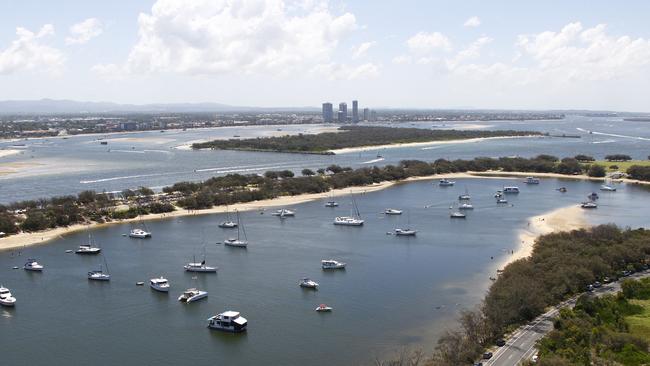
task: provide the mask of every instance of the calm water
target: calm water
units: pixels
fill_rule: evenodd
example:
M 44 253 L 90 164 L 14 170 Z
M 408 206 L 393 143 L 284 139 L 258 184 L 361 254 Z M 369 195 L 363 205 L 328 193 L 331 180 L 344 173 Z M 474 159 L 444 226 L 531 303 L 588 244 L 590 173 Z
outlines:
M 570 115 L 563 121 L 497 121 L 450 124 L 430 123 L 407 123 L 394 126 L 429 128 L 502 129 L 533 130 L 558 134 L 579 134 L 583 138 L 536 138 L 514 139 L 402 148 L 327 156 L 225 151 L 186 151 L 173 148 L 202 139 L 267 136 L 277 134 L 313 133 L 323 130 L 323 125 L 281 126 L 222 128 L 204 130 L 170 131 L 163 133 L 157 131 L 108 136 L 109 145 L 100 145 L 97 136 L 78 136 L 67 139 L 42 139 L 23 141 L 22 154 L 0 158 L 0 202 L 5 202 L 67 194 L 75 194 L 82 190 L 115 191 L 142 186 L 157 188 L 183 180 L 204 180 L 212 176 L 230 173 L 260 173 L 267 170 L 290 169 L 298 172 L 304 168 L 318 169 L 334 163 L 354 167 L 393 164 L 405 159 L 432 161 L 439 158 L 473 158 L 477 156 L 497 157 L 518 155 L 527 157 L 550 152 L 561 157 L 585 153 L 601 158 L 606 154 L 625 153 L 637 158 L 646 159 L 650 150 L 650 131 L 648 123 L 628 122 L 612 118 L 591 118 Z M 11 148 L 12 142 L 1 142 L 0 148 Z M 384 159 L 377 159 L 377 153 L 381 153 Z
M 15 309 L 0 309 L 0 340 L 4 364 L 59 365 L 87 363 L 97 365 L 190 364 L 199 365 L 228 364 L 319 365 L 372 363 L 373 358 L 409 346 L 430 349 L 440 331 L 453 320 L 459 309 L 473 306 L 481 299 L 495 269 L 517 242 L 517 231 L 526 227 L 527 217 L 582 201 L 587 194 L 599 188 L 594 182 L 543 180 L 539 187 L 520 184 L 522 194 L 508 197 L 513 206 L 496 208 L 492 192 L 514 181 L 503 179 L 460 179 L 455 187 L 441 188 L 429 182 L 401 184 L 387 190 L 356 196 L 367 225 L 357 228 L 332 226 L 332 217 L 349 212 L 350 202 L 342 197 L 339 209 L 327 209 L 321 201 L 296 205 L 297 217 L 284 220 L 255 211 L 242 214 L 251 245 L 245 250 L 214 244 L 230 234 L 214 225 L 223 217 L 215 214 L 157 221 L 148 224 L 155 237 L 141 242 L 121 236 L 129 230 L 129 225 L 114 225 L 92 231 L 105 254 L 113 277 L 110 283 L 90 283 L 84 274 L 101 263 L 101 258 L 64 254 L 84 241 L 86 233 L 70 235 L 46 245 L 24 249 L 19 257 L 17 252 L 0 251 L 0 283 L 10 288 L 19 301 Z M 639 186 L 621 186 L 618 193 L 601 194 L 600 208 L 586 213 L 592 223 L 613 222 L 634 227 L 648 225 L 650 195 Z M 228 309 L 238 310 L 249 319 L 249 333 L 235 336 L 206 329 L 207 317 Z M 448 207 L 467 187 L 477 208 L 464 220 L 449 220 Z M 219 265 L 219 273 L 194 276 L 183 272 L 182 264 L 200 255 L 205 244 L 209 264 Z M 167 296 L 134 284 L 162 274 L 171 281 L 172 289 Z M 208 300 L 187 305 L 175 300 L 185 288 L 195 286 L 210 291 Z M 416 238 L 401 238 L 385 234 L 397 225 L 409 221 L 419 232 Z M 346 271 L 322 272 L 319 260 L 332 257 L 349 263 Z M 11 269 L 24 263 L 28 256 L 36 258 L 47 267 L 41 274 Z M 321 283 L 317 292 L 302 290 L 296 283 L 305 275 Z M 386 207 L 402 208 L 409 212 L 399 217 L 385 217 L 379 213 Z M 320 302 L 335 307 L 331 314 L 318 314 L 313 310 Z M 570 191 L 563 195 L 554 189 L 565 185 Z

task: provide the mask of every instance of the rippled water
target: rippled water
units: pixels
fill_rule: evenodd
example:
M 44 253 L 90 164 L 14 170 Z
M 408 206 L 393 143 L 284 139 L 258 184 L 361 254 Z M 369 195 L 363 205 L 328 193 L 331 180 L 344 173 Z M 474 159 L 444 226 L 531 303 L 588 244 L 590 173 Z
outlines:
M 397 148 L 329 156 L 227 151 L 186 151 L 173 148 L 198 140 L 218 138 L 266 136 L 276 134 L 317 132 L 323 129 L 323 125 L 279 126 L 263 126 L 199 130 L 133 133 L 107 136 L 109 145 L 99 145 L 98 136 L 78 136 L 67 139 L 42 139 L 23 141 L 22 154 L 0 158 L 0 202 L 77 193 L 82 190 L 115 191 L 142 186 L 157 188 L 183 180 L 203 180 L 216 175 L 231 173 L 260 173 L 267 170 L 290 169 L 298 172 L 304 168 L 322 168 L 334 163 L 354 167 L 393 164 L 405 159 L 432 161 L 439 158 L 473 158 L 477 156 L 532 156 L 543 153 L 550 153 L 563 157 L 583 153 L 602 158 L 605 154 L 624 153 L 644 160 L 650 150 L 650 130 L 645 122 L 626 122 L 619 119 L 569 116 L 565 120 L 539 121 L 500 121 L 453 123 L 406 123 L 393 126 L 429 128 L 471 128 L 533 130 L 558 134 L 579 134 L 583 138 L 533 138 L 494 140 L 479 142 Z M 14 142 L 1 142 L 0 148 L 10 148 Z
M 528 217 L 581 201 L 599 185 L 592 182 L 545 179 L 537 187 L 520 184 L 522 194 L 508 197 L 512 206 L 496 207 L 492 192 L 517 181 L 505 179 L 463 179 L 454 187 L 442 188 L 429 182 L 404 183 L 382 191 L 356 196 L 367 225 L 357 228 L 332 226 L 333 216 L 349 212 L 350 200 L 341 197 L 339 209 L 328 209 L 319 201 L 295 205 L 297 217 L 284 220 L 256 211 L 242 213 L 250 244 L 247 251 L 215 244 L 230 234 L 216 226 L 222 215 L 205 215 L 155 221 L 148 224 L 154 235 L 150 240 L 140 241 L 123 237 L 130 225 L 110 225 L 93 231 L 105 254 L 113 277 L 110 283 L 90 283 L 85 273 L 101 264 L 101 258 L 64 253 L 82 243 L 87 233 L 73 234 L 43 246 L 0 252 L 0 283 L 10 288 L 19 301 L 15 309 L 0 309 L 0 340 L 3 364 L 58 365 L 84 363 L 98 365 L 186 364 L 201 365 L 224 364 L 321 365 L 372 364 L 372 360 L 405 347 L 430 349 L 442 328 L 452 322 L 459 309 L 473 307 L 481 299 L 498 264 L 516 247 L 518 230 L 525 228 Z M 634 227 L 647 225 L 649 194 L 640 186 L 622 185 L 617 193 L 602 193 L 598 209 L 585 212 L 590 222 L 613 222 Z M 233 335 L 210 331 L 205 327 L 208 316 L 229 309 L 239 310 L 250 321 L 248 334 Z M 219 265 L 219 274 L 194 276 L 183 272 L 182 264 L 201 254 L 205 245 L 208 263 Z M 447 207 L 468 188 L 476 207 L 465 220 L 450 220 Z M 195 286 L 210 291 L 207 301 L 186 305 L 175 300 L 185 288 Z M 168 296 L 134 284 L 162 274 L 169 279 L 173 288 Z M 23 264 L 27 257 L 35 257 L 47 267 L 41 274 L 10 269 Z M 419 232 L 416 238 L 394 237 L 385 233 L 409 221 Z M 319 261 L 331 257 L 349 263 L 346 271 L 322 272 Z M 307 275 L 321 284 L 317 292 L 299 289 L 298 280 Z M 387 217 L 379 213 L 389 206 L 406 210 L 401 217 Z M 320 302 L 335 307 L 331 314 L 318 314 L 313 310 Z M 563 195 L 554 189 L 565 185 L 569 191 Z

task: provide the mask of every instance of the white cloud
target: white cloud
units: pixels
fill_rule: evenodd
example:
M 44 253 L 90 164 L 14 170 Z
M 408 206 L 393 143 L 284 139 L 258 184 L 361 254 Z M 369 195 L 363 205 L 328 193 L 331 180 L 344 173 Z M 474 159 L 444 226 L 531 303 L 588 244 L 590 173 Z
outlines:
M 330 12 L 327 1 L 309 0 L 194 0 L 190 2 L 182 0 L 157 0 L 149 14 L 141 13 L 138 19 L 138 41 L 131 50 L 126 62 L 119 67 L 128 73 L 170 72 L 192 74 L 208 74 L 232 72 L 288 74 L 293 71 L 304 70 L 319 64 L 331 62 L 330 57 L 343 38 L 358 28 L 355 16 L 350 13 L 335 15 Z M 106 65 L 96 68 L 107 70 Z
M 472 16 L 465 21 L 463 25 L 465 27 L 472 27 L 472 28 L 480 26 L 481 24 L 480 18 L 476 16 Z
M 381 67 L 373 63 L 367 63 L 356 66 L 352 66 L 344 64 L 334 63 L 329 63 L 327 64 L 320 64 L 313 68 L 311 71 L 316 74 L 325 76 L 330 80 L 346 80 L 369 79 L 379 76 Z
M 366 42 L 362 43 L 358 46 L 353 48 L 353 52 L 352 57 L 353 59 L 357 59 L 366 55 L 369 49 L 376 45 L 377 42 L 373 41 L 369 42 Z
M 446 36 L 439 32 L 425 33 L 427 32 L 419 32 L 407 40 L 407 45 L 411 51 L 419 53 L 428 53 L 433 51 L 437 49 L 450 50 L 451 48 L 451 42 Z
M 480 58 L 480 52 L 484 45 L 491 43 L 494 40 L 491 38 L 486 36 L 482 36 L 475 41 L 471 43 L 468 47 L 460 51 L 452 58 L 447 60 L 447 65 L 449 69 L 453 69 L 460 64 L 468 60 Z
M 82 44 L 86 43 L 90 40 L 102 34 L 103 30 L 102 23 L 96 18 L 89 18 L 85 20 L 70 27 L 69 32 L 70 35 L 65 39 L 66 44 L 70 45 L 75 44 Z
M 6 49 L 0 50 L 0 74 L 10 74 L 22 70 L 34 70 L 58 73 L 63 66 L 65 59 L 63 53 L 59 50 L 43 43 L 44 39 L 50 36 L 54 35 L 54 27 L 50 24 L 46 24 L 36 33 L 21 27 L 16 28 L 16 34 L 17 38 Z
M 392 59 L 392 63 L 397 64 L 410 64 L 412 61 L 412 57 L 407 55 L 400 55 L 398 56 L 397 56 Z

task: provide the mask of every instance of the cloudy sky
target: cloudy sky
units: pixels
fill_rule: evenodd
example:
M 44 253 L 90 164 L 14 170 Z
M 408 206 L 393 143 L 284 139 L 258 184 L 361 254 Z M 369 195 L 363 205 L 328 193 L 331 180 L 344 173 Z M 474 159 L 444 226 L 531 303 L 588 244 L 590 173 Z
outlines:
M 324 101 L 339 102 L 359 98 L 361 106 L 443 108 L 463 107 L 528 109 L 575 108 L 650 111 L 648 88 L 650 84 L 650 1 L 566 0 L 525 1 L 517 0 L 426 0 L 329 0 L 60 0 L 56 1 L 4 0 L 0 3 L 0 99 L 28 99 L 49 98 L 128 103 L 170 102 L 212 102 L 252 106 L 317 106 Z

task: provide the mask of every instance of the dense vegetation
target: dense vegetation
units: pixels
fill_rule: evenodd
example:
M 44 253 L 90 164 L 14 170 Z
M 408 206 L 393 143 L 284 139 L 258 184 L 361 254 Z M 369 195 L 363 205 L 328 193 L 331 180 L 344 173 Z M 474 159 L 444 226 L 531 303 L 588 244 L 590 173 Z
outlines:
M 641 229 L 635 230 L 622 230 L 612 225 L 602 225 L 592 229 L 545 235 L 538 239 L 531 256 L 509 264 L 489 290 L 481 307 L 474 311 L 465 311 L 460 316 L 460 329 L 449 331 L 440 338 L 433 357 L 432 365 L 457 365 L 470 364 L 479 357 L 483 349 L 491 344 L 505 332 L 533 319 L 542 313 L 546 307 L 584 290 L 587 285 L 605 277 L 616 279 L 623 270 L 638 270 L 643 268 L 650 255 L 650 231 Z
M 576 365 L 611 364 L 615 363 L 623 365 L 645 365 L 650 364 L 650 353 L 648 353 L 648 339 L 636 334 L 629 321 L 630 317 L 637 315 L 644 315 L 646 309 L 634 300 L 650 300 L 650 279 L 646 278 L 640 281 L 632 280 L 623 281 L 622 287 L 623 291 L 616 295 L 607 295 L 600 298 L 584 295 L 579 298 L 574 309 L 564 309 L 554 324 L 554 330 L 539 342 L 540 365 Z
M 77 195 L 18 202 L 7 205 L 0 205 L 0 230 L 6 234 L 12 234 L 22 231 L 35 231 L 80 223 L 103 222 L 136 217 L 140 214 L 171 212 L 178 207 L 190 210 L 204 209 L 219 205 L 275 198 L 281 196 L 326 192 L 332 189 L 366 185 L 386 181 L 398 181 L 406 178 L 467 171 L 482 172 L 493 171 L 543 173 L 555 173 L 568 175 L 585 174 L 595 177 L 605 176 L 605 170 L 596 163 L 584 164 L 573 158 L 560 159 L 551 155 L 540 155 L 533 158 L 504 157 L 500 158 L 479 157 L 471 160 L 451 160 L 439 159 L 431 163 L 417 160 L 405 160 L 396 165 L 368 167 L 356 169 L 334 165 L 314 171 L 304 168 L 301 176 L 294 176 L 295 172 L 288 170 L 266 172 L 262 175 L 252 174 L 248 175 L 234 174 L 212 178 L 202 182 L 180 182 L 163 189 L 163 193 L 157 195 L 150 189 L 143 187 L 135 191 L 127 190 L 118 195 L 85 191 Z M 629 172 L 634 179 L 650 180 L 650 167 L 631 166 Z
M 331 150 L 344 148 L 403 143 L 456 140 L 489 137 L 542 135 L 538 132 L 505 130 L 506 131 L 440 130 L 429 130 L 417 128 L 402 128 L 355 126 L 345 126 L 340 128 L 341 132 L 330 132 L 311 135 L 307 134 L 291 135 L 250 139 L 240 139 L 218 140 L 202 143 L 196 143 L 191 146 L 195 149 L 201 149 L 206 148 L 228 150 L 246 150 L 301 153 L 326 153 Z

